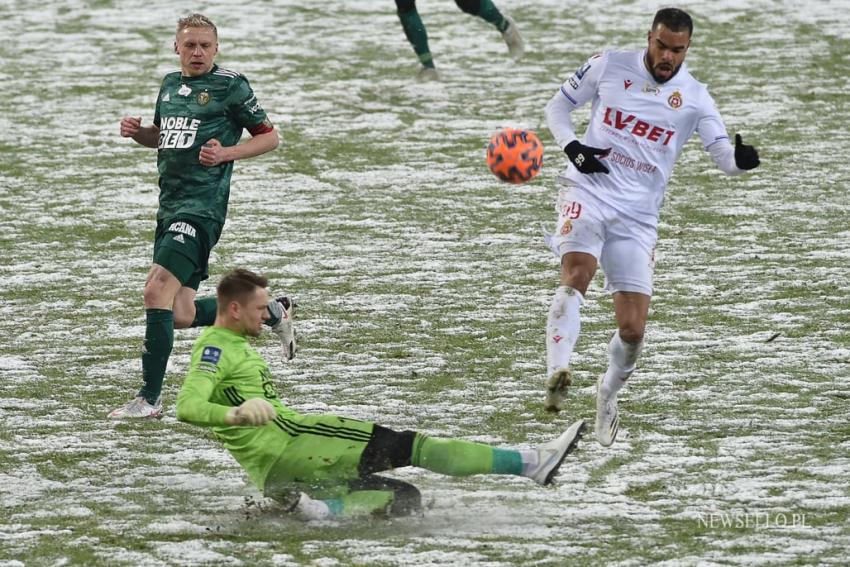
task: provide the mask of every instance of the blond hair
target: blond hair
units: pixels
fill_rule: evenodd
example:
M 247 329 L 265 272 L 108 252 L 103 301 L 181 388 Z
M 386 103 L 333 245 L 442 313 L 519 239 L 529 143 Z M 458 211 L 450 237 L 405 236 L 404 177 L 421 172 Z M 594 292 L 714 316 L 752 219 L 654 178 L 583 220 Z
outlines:
M 217 28 L 210 19 L 203 15 L 198 13 L 193 13 L 178 20 L 176 33 L 177 31 L 178 35 L 180 31 L 187 28 L 211 28 L 217 39 Z

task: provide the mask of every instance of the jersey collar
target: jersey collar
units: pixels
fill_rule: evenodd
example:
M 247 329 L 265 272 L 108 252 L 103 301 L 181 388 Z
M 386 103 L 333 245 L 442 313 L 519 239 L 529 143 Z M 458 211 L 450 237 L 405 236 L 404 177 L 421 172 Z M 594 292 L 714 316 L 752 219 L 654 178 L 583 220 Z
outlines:
M 181 73 L 181 80 L 184 82 L 189 82 L 204 78 L 216 71 L 218 69 L 218 65 L 214 63 L 208 72 L 204 74 L 196 76 L 186 76 Z

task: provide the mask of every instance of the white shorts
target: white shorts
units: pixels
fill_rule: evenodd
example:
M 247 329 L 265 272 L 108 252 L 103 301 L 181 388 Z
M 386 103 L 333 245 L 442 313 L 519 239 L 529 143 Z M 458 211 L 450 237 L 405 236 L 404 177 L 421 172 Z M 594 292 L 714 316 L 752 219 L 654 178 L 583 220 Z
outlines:
M 642 293 L 651 296 L 655 246 L 658 232 L 655 227 L 628 218 L 609 206 L 595 199 L 584 196 L 582 190 L 570 187 L 561 187 L 556 205 L 558 220 L 555 233 L 546 239 L 555 256 L 562 258 L 567 252 L 583 252 L 595 257 L 605 276 L 605 289 L 612 293 L 621 291 Z

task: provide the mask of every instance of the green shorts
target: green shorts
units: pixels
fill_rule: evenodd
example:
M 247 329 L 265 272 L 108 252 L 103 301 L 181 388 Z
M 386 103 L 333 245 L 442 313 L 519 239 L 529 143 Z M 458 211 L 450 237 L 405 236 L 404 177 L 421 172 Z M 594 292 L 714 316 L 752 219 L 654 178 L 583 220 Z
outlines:
M 358 469 L 364 450 L 372 437 L 374 423 L 328 415 L 301 415 L 296 418 L 285 419 L 280 422 L 284 429 L 292 436 L 280 458 L 273 466 L 266 479 L 266 492 L 272 492 L 277 487 L 298 485 L 316 497 L 334 497 L 338 491 L 346 492 L 349 481 L 359 478 L 360 474 Z
M 209 277 L 208 264 L 210 253 L 220 236 L 222 228 L 221 224 L 210 220 L 193 217 L 177 217 L 170 219 L 158 219 L 154 243 L 153 262 L 164 267 L 178 279 L 183 286 L 197 290 L 201 282 Z

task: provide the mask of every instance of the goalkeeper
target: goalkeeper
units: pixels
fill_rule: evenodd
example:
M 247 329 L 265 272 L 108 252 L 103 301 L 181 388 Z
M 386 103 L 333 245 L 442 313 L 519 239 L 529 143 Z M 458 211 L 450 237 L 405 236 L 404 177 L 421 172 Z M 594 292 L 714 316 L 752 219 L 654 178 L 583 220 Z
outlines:
M 237 268 L 224 276 L 217 287 L 217 315 L 214 325 L 203 330 L 193 347 L 190 368 L 177 399 L 177 419 L 209 428 L 241 465 L 259 490 L 309 519 L 366 514 L 406 515 L 421 508 L 420 492 L 410 484 L 374 474 L 398 467 L 414 466 L 449 475 L 502 474 L 527 476 L 543 486 L 549 484 L 566 456 L 575 448 L 586 426 L 580 419 L 558 438 L 533 449 L 497 448 L 474 442 L 430 437 L 413 431 L 398 432 L 373 423 L 329 415 L 302 415 L 282 403 L 277 396 L 272 376 L 264 359 L 249 345 L 248 338 L 259 335 L 263 324 L 269 317 L 267 279 L 247 270 Z

